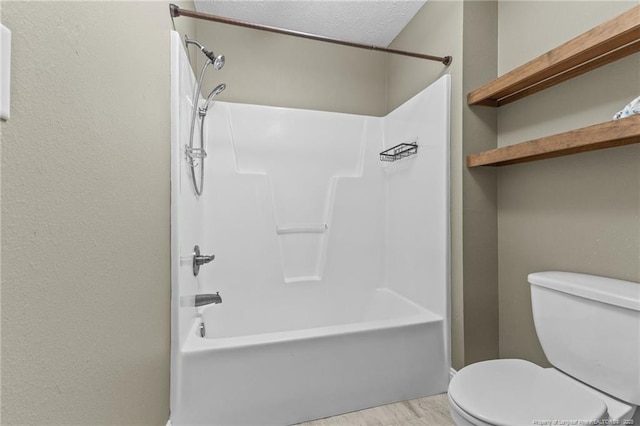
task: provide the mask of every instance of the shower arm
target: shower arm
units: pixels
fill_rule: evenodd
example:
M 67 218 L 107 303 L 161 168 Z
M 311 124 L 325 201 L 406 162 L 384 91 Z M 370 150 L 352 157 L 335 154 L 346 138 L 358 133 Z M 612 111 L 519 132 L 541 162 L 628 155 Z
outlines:
M 194 39 L 189 39 L 187 35 L 185 35 L 185 45 L 188 47 L 189 44 L 193 44 L 197 46 L 206 57 L 212 62 L 214 62 L 216 58 L 214 53 L 206 49 L 205 48 L 201 43 Z

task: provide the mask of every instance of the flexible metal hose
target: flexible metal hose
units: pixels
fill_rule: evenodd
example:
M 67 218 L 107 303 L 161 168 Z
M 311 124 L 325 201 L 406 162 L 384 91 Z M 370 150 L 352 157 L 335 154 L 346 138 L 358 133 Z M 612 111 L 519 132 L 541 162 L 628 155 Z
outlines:
M 193 155 L 193 140 L 196 116 L 198 113 L 199 96 L 203 79 L 207 68 L 212 63 L 211 59 L 207 59 L 201 71 L 198 82 L 195 88 L 193 98 L 192 96 L 193 108 L 191 122 L 189 145 L 187 147 L 186 153 L 190 167 L 195 192 L 198 196 L 202 195 L 204 180 L 204 156 L 200 164 L 200 186 L 196 179 L 195 167 Z M 204 136 L 203 138 L 204 117 L 201 117 L 200 134 L 200 152 L 204 155 Z

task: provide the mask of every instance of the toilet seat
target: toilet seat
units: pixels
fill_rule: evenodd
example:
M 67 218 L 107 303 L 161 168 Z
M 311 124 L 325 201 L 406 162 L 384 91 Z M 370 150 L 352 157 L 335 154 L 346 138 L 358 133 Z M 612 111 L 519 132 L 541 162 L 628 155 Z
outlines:
M 607 418 L 607 407 L 601 399 L 561 376 L 550 372 L 530 362 L 516 359 L 501 359 L 481 362 L 467 366 L 458 372 L 451 381 L 448 394 L 455 404 L 468 415 L 485 423 L 498 426 L 531 425 L 533 421 L 556 420 L 593 422 Z
M 454 421 L 457 426 L 493 426 L 478 419 L 473 417 L 460 408 L 453 400 L 449 394 L 448 398 L 450 406 L 451 415 Z

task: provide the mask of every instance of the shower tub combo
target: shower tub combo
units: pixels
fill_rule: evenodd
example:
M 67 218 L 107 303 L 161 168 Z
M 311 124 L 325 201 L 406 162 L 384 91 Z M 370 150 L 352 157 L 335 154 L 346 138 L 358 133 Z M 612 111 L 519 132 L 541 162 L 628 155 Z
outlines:
M 212 101 L 201 141 L 195 132 L 196 144 L 207 151 L 206 187 L 200 182 L 201 196 L 194 189 L 192 164 L 184 157 L 189 138 L 195 80 L 177 33 L 172 33 L 172 335 L 171 420 L 174 425 L 210 424 L 223 425 L 278 425 L 291 424 L 446 391 L 449 378 L 448 176 L 449 76 L 442 78 L 383 118 Z M 217 255 L 211 265 L 202 265 L 197 277 L 193 272 L 193 246 Z M 412 150 L 409 157 L 388 163 L 380 153 L 397 144 Z M 196 295 L 219 292 L 224 303 L 195 307 Z

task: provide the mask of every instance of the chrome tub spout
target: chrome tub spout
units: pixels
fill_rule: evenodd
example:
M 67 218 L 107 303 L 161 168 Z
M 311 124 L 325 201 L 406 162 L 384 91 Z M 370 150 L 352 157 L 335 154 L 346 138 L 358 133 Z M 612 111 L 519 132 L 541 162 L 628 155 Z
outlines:
M 222 299 L 218 292 L 215 294 L 199 294 L 195 296 L 195 306 L 198 307 L 210 304 L 218 304 L 222 303 Z

